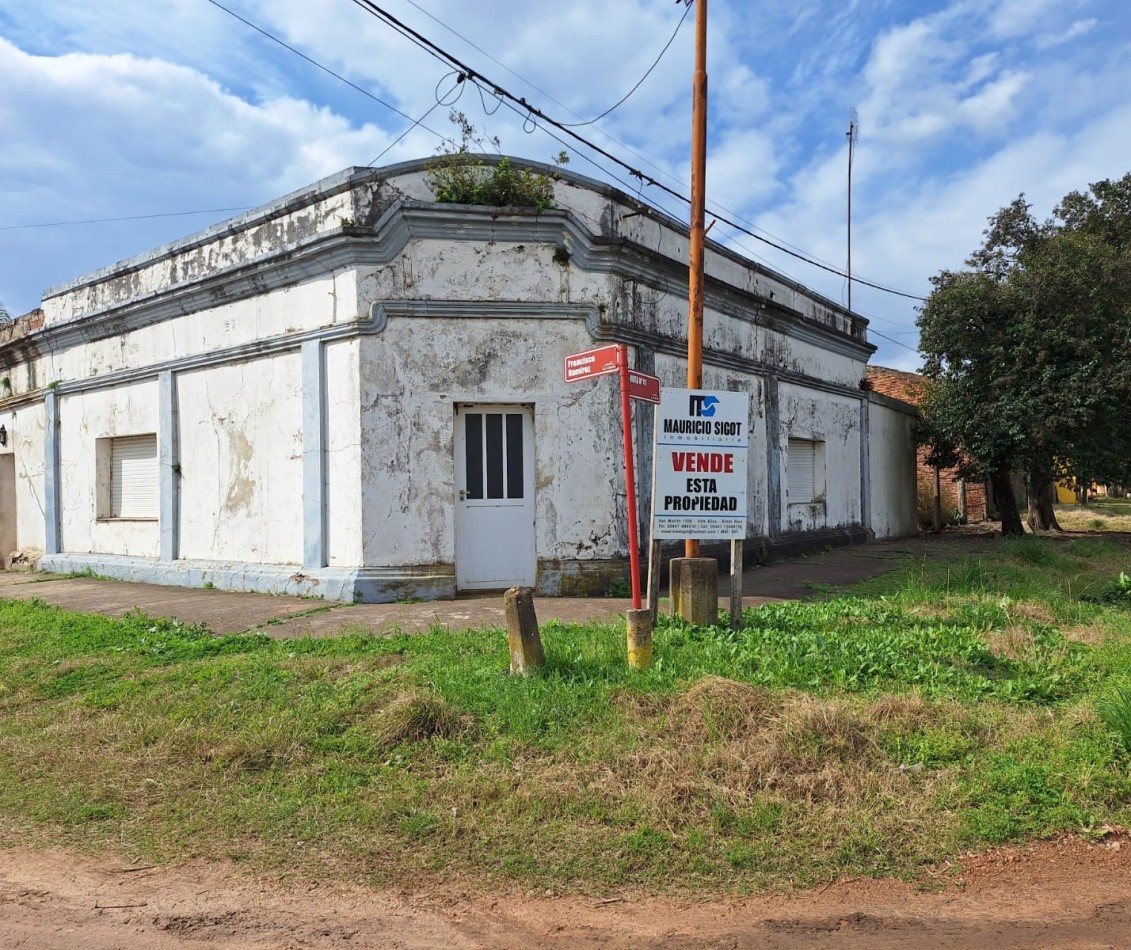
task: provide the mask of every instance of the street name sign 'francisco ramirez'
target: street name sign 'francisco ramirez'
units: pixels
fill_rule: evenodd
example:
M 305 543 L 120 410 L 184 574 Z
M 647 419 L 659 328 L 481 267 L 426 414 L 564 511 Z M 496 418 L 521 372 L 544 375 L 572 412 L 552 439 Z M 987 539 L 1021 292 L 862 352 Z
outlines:
M 655 417 L 655 465 L 652 538 L 659 539 L 685 538 L 695 540 L 744 539 L 747 520 L 747 461 L 749 437 L 749 394 L 740 392 L 712 392 L 700 390 L 663 389 Z

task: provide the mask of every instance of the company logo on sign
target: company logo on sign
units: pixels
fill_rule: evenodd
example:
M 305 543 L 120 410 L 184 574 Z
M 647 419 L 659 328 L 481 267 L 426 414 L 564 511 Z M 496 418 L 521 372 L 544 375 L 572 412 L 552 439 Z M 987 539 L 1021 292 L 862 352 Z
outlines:
M 694 394 L 689 397 L 689 415 L 696 417 L 702 417 L 709 418 L 714 416 L 715 412 L 715 408 L 719 402 L 717 397 L 710 395 L 698 395 Z

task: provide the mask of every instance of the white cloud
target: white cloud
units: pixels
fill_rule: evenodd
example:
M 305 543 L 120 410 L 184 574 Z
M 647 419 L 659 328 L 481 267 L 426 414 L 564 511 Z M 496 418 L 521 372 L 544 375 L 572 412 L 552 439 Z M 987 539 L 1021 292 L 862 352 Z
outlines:
M 1049 49 L 1067 43 L 1091 33 L 1099 24 L 1099 20 L 1095 18 L 1075 20 L 1065 31 L 1057 33 L 1044 33 L 1036 36 L 1036 44 L 1039 49 Z
M 8 144 L 0 153 L 0 199 L 5 225 L 258 204 L 351 164 L 368 162 L 389 140 L 387 133 L 371 125 L 357 127 L 327 109 L 286 97 L 254 105 L 223 90 L 216 82 L 187 67 L 127 55 L 107 56 L 73 53 L 57 57 L 31 56 L 0 38 L 0 69 L 6 88 L 0 116 L 0 132 Z M 14 310 L 31 309 L 43 287 L 107 262 L 106 251 L 75 230 L 0 231 L 5 286 L 0 286 L 0 296 Z M 132 226 L 140 241 L 113 252 L 115 258 L 146 249 L 153 241 L 154 226 Z M 191 223 L 175 219 L 164 224 L 163 240 L 192 228 Z M 17 273 L 22 281 L 18 289 L 8 283 Z
M 1061 6 L 1063 0 L 997 0 L 991 6 L 991 13 L 988 19 L 988 26 L 993 36 L 1005 39 L 1009 39 L 1028 35 L 1044 27 L 1048 20 L 1051 12 Z

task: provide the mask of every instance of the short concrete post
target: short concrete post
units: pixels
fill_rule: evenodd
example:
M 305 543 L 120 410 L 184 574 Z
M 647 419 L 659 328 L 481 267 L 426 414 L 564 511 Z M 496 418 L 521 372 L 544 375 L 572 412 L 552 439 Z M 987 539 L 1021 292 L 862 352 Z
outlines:
M 660 594 L 660 579 L 662 555 L 662 542 L 657 539 L 653 539 L 650 546 L 649 562 L 647 584 L 647 601 L 653 629 L 657 625 Z
M 639 670 L 644 669 L 651 665 L 653 653 L 652 636 L 653 630 L 651 609 L 628 609 L 626 613 L 627 641 L 628 664 L 630 668 Z
M 730 600 L 730 618 L 731 628 L 736 630 L 741 628 L 742 622 L 743 566 L 743 539 L 734 539 L 731 543 L 731 553 L 730 576 L 731 587 Z
M 712 625 L 717 623 L 718 615 L 718 562 L 713 558 L 683 558 L 679 573 L 680 586 L 679 607 L 679 614 L 686 622 L 698 626 Z
M 503 598 L 507 623 L 510 653 L 510 670 L 512 674 L 525 675 L 529 670 L 540 667 L 544 664 L 544 657 L 531 589 L 522 587 L 513 587 L 506 591 Z
M 669 597 L 671 608 L 671 615 L 676 616 L 681 615 L 680 604 L 680 572 L 685 558 L 672 558 L 669 562 Z

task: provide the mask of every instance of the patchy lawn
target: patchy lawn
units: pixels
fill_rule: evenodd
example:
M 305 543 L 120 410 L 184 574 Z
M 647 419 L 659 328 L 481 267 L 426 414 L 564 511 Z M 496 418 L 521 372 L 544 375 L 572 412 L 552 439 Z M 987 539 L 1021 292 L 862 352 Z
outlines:
M 667 891 L 729 892 L 802 885 L 846 875 L 911 876 L 966 849 L 1069 831 L 1101 837 L 1107 825 L 1131 824 L 1131 607 L 1119 595 L 1119 572 L 1131 572 L 1131 547 L 1103 538 L 1062 541 L 1027 538 L 951 562 L 916 562 L 859 587 L 850 597 L 749 609 L 741 631 L 666 622 L 656 633 L 656 665 L 642 674 L 627 670 L 622 625 L 543 625 L 546 671 L 526 679 L 507 676 L 506 637 L 498 631 L 280 641 L 254 636 L 215 638 L 205 629 L 141 617 L 77 616 L 34 602 L 0 601 L 0 844 L 122 850 L 150 859 L 206 855 L 395 885 L 421 875 L 476 883 L 509 882 L 585 892 L 632 884 Z

